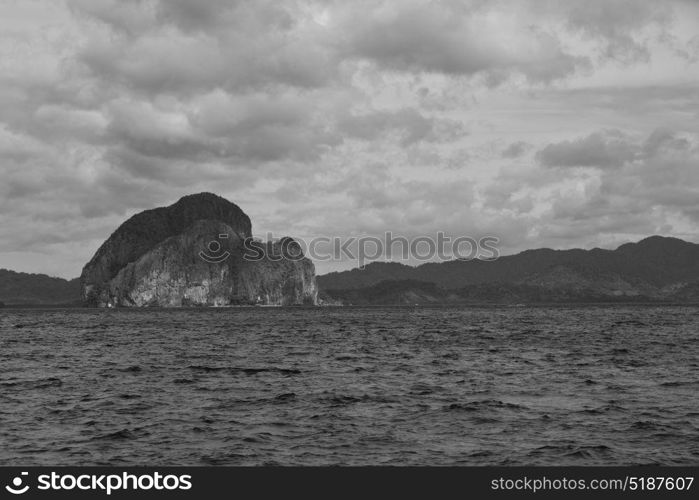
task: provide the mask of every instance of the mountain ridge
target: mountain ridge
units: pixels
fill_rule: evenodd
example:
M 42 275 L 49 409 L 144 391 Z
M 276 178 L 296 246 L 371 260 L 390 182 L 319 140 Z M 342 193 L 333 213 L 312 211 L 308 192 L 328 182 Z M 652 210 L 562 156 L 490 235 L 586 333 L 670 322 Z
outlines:
M 631 301 L 699 302 L 699 245 L 679 238 L 655 235 L 635 242 L 625 243 L 612 250 L 599 248 L 558 250 L 549 248 L 531 249 L 515 254 L 501 257 L 493 262 L 456 260 L 437 263 L 426 263 L 415 267 L 395 262 L 373 262 L 360 269 L 330 273 L 315 277 L 322 302 L 328 304 L 393 304 L 418 303 L 489 302 L 548 302 Z M 79 278 L 68 280 L 40 274 L 21 273 L 0 268 L 0 301 L 8 305 L 50 305 L 73 304 L 80 302 Z M 493 273 L 488 272 L 488 266 L 504 260 L 503 268 Z M 475 270 L 463 271 L 463 266 L 470 266 Z M 441 280 L 446 274 L 449 280 Z
M 418 282 L 435 284 L 455 300 L 474 301 L 479 291 L 492 300 L 500 300 L 492 288 L 501 287 L 503 297 L 511 295 L 524 302 L 555 301 L 557 294 L 569 301 L 611 300 L 617 301 L 621 298 L 632 300 L 695 300 L 696 293 L 689 293 L 692 283 L 699 281 L 699 245 L 673 237 L 651 236 L 634 243 L 626 243 L 613 250 L 595 248 L 588 250 L 580 249 L 558 250 L 545 248 L 528 250 L 489 261 L 477 260 L 455 260 L 438 263 L 427 263 L 414 267 L 398 263 L 370 263 L 362 269 L 331 273 L 316 277 L 326 302 L 356 303 L 361 294 L 356 290 L 364 290 L 367 296 L 377 296 L 376 285 L 388 295 L 390 286 L 383 282 L 396 282 L 396 300 L 403 301 L 400 294 L 405 292 L 405 282 L 413 283 L 412 293 L 419 295 L 426 291 L 413 285 Z M 677 295 L 683 287 L 686 294 Z M 446 294 L 439 292 L 435 297 L 442 297 Z M 387 295 L 381 301 L 391 301 Z
M 0 302 L 6 306 L 15 305 L 76 305 L 80 303 L 80 291 L 79 278 L 68 280 L 39 273 L 32 273 L 18 272 L 7 269 L 0 269 Z

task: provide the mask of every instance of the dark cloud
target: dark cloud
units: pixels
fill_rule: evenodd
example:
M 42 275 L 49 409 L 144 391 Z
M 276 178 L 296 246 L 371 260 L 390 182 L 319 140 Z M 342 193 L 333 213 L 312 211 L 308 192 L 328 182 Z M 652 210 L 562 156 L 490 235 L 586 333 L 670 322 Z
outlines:
M 604 0 L 592 0 L 584 3 L 580 2 L 570 2 L 566 13 L 568 26 L 574 30 L 580 31 L 590 38 L 601 40 L 600 55 L 605 58 L 625 63 L 650 59 L 650 53 L 646 39 L 640 32 L 651 27 L 661 30 L 670 22 L 672 15 L 672 10 L 665 4 L 651 0 L 621 0 L 612 2 Z
M 424 140 L 429 141 L 452 140 L 467 134 L 462 124 L 453 120 L 437 119 L 425 116 L 415 109 L 409 108 L 403 108 L 393 111 L 377 111 L 360 114 L 349 114 L 340 118 L 338 124 L 338 130 L 343 136 L 367 140 L 373 140 L 384 138 L 386 134 L 396 133 L 404 146 Z
M 238 1 L 223 1 L 211 0 L 204 2 L 193 2 L 185 0 L 158 1 L 157 8 L 158 17 L 167 23 L 172 23 L 184 31 L 209 30 L 214 26 L 220 26 L 230 22 L 233 14 L 244 2 Z M 284 12 L 279 9 L 274 10 L 267 8 L 267 14 Z M 285 17 L 289 22 L 289 16 Z
M 188 192 L 215 191 L 240 203 L 261 228 L 345 233 L 396 229 L 414 233 L 442 229 L 497 233 L 512 246 L 539 246 L 543 241 L 588 242 L 626 222 L 634 231 L 681 227 L 688 235 L 699 211 L 696 178 L 699 99 L 695 3 L 679 0 L 661 4 L 648 0 L 541 1 L 427 0 L 288 1 L 266 0 L 36 0 L 9 3 L 0 21 L 0 267 L 17 263 L 31 270 L 37 256 L 57 273 L 71 277 L 122 219 L 144 208 L 170 203 Z M 645 225 L 635 212 L 652 212 Z
M 524 154 L 531 148 L 531 145 L 527 143 L 522 141 L 511 143 L 508 147 L 503 150 L 501 154 L 503 158 L 507 158 L 512 159 L 521 157 Z
M 660 154 L 678 152 L 683 153 L 689 150 L 691 146 L 690 141 L 685 137 L 681 137 L 669 129 L 655 129 L 641 146 L 642 156 L 647 158 L 654 157 Z
M 357 57 L 371 60 L 380 66 L 407 72 L 429 72 L 469 76 L 482 74 L 490 84 L 496 84 L 506 79 L 513 73 L 519 73 L 534 81 L 550 81 L 562 78 L 574 72 L 576 68 L 588 66 L 588 59 L 565 52 L 556 36 L 530 25 L 513 25 L 505 38 L 499 35 L 489 16 L 490 12 L 482 2 L 464 2 L 442 1 L 428 3 L 409 1 L 392 4 L 380 3 L 364 4 L 364 9 L 352 11 L 340 28 L 347 32 L 347 43 L 342 47 L 347 57 Z
M 193 2 L 189 0 L 159 0 L 156 5 L 156 14 L 158 19 L 167 23 L 171 23 L 184 31 L 230 31 L 231 27 L 254 26 L 259 29 L 287 31 L 293 28 L 299 21 L 301 13 L 297 2 L 280 2 L 272 0 L 208 0 L 204 2 Z
M 89 39 L 77 56 L 93 75 L 109 85 L 117 84 L 150 95 L 169 93 L 190 94 L 220 88 L 228 90 L 256 87 L 262 85 L 290 85 L 302 87 L 316 87 L 324 85 L 335 76 L 337 63 L 325 47 L 322 31 L 297 26 L 305 20 L 305 12 L 299 8 L 290 10 L 281 2 L 258 1 L 221 2 L 161 1 L 155 2 L 132 0 L 121 2 L 110 0 L 89 1 L 73 0 L 70 4 L 76 12 L 90 20 L 96 20 L 110 28 L 106 31 L 94 29 L 88 30 Z
M 632 238 L 657 233 L 681 233 L 687 221 L 699 224 L 699 172 L 696 167 L 699 163 L 699 135 L 674 132 L 667 129 L 656 129 L 644 139 L 633 140 L 629 133 L 602 131 L 577 141 L 568 141 L 556 145 L 557 165 L 566 162 L 571 166 L 579 166 L 584 163 L 594 168 L 575 171 L 534 166 L 527 169 L 511 169 L 503 171 L 494 183 L 488 186 L 484 191 L 488 207 L 497 208 L 530 217 L 536 213 L 536 237 L 546 241 L 566 241 L 570 243 L 584 239 L 591 241 L 611 240 L 622 234 Z M 610 136 L 616 139 L 625 138 L 621 157 L 600 145 L 597 138 Z M 592 157 L 588 155 L 579 156 L 579 145 L 587 141 L 593 143 L 604 152 Z M 627 156 L 633 157 L 633 161 L 626 161 Z M 602 165 L 614 168 L 596 168 Z
M 645 162 L 660 157 L 674 157 L 678 154 L 684 155 L 691 149 L 691 143 L 688 138 L 681 136 L 670 130 L 661 128 L 655 130 L 643 141 L 636 140 L 630 135 L 617 130 L 602 130 L 578 139 L 565 141 L 548 145 L 535 155 L 542 165 L 550 167 L 578 167 L 619 168 L 636 161 L 641 167 Z
M 631 142 L 629 138 L 617 130 L 604 130 L 606 131 L 595 132 L 583 138 L 548 145 L 537 153 L 537 158 L 543 165 L 551 167 L 584 167 L 617 168 L 635 159 L 638 150 Z

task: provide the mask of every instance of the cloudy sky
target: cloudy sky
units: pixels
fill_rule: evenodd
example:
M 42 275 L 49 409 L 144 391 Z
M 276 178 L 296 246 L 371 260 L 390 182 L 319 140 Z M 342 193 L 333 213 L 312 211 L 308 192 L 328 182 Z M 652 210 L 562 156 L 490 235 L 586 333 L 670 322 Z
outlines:
M 329 0 L 0 0 L 0 267 L 74 278 L 97 248 L 125 218 L 141 210 L 171 203 L 186 194 L 211 190 L 239 204 L 253 220 L 253 232 L 302 237 L 376 235 L 388 230 L 410 236 L 444 231 L 453 235 L 500 236 L 505 254 L 532 247 L 611 247 L 652 234 L 673 235 L 699 242 L 699 2 L 688 0 L 333 1 Z M 319 273 L 352 265 L 320 263 Z

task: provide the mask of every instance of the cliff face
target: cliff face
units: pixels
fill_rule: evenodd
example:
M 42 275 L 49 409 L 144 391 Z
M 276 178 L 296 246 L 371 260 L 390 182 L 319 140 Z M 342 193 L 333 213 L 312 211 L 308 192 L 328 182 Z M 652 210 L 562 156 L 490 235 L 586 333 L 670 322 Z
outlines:
M 281 243 L 252 245 L 250 219 L 235 205 L 222 198 L 208 194 L 185 197 L 170 207 L 153 210 L 136 215 L 119 228 L 100 248 L 84 269 L 81 278 L 83 301 L 91 306 L 164 307 L 244 305 L 248 304 L 271 305 L 316 304 L 317 296 L 313 263 L 299 253 L 290 258 L 282 254 Z

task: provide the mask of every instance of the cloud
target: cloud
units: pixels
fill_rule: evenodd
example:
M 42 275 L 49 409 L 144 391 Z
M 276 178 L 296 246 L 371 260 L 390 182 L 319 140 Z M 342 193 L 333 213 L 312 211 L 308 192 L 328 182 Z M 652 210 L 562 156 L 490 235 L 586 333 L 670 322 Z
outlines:
M 527 151 L 531 148 L 531 145 L 527 143 L 522 141 L 518 141 L 510 144 L 509 146 L 502 151 L 502 157 L 512 159 L 521 157 Z
M 646 158 L 653 158 L 659 155 L 666 154 L 672 154 L 676 152 L 684 153 L 690 150 L 691 146 L 690 140 L 685 137 L 679 136 L 674 132 L 668 129 L 655 129 L 640 147 L 641 155 Z
M 613 2 L 602 0 L 593 0 L 585 3 L 575 2 L 569 3 L 566 15 L 568 26 L 574 30 L 581 32 L 587 37 L 601 41 L 600 53 L 602 57 L 620 62 L 626 63 L 650 59 L 650 52 L 646 38 L 649 28 L 655 28 L 658 33 L 662 31 L 671 20 L 672 12 L 666 5 L 651 0 L 622 0 Z M 645 30 L 646 37 L 642 36 Z
M 427 2 L 392 2 L 364 3 L 364 8 L 350 11 L 338 27 L 348 33 L 343 49 L 347 56 L 370 60 L 382 67 L 407 72 L 426 72 L 470 76 L 482 74 L 492 84 L 503 81 L 513 73 L 520 73 L 530 80 L 548 82 L 568 76 L 578 68 L 588 66 L 586 58 L 569 53 L 562 47 L 559 39 L 553 34 L 535 26 L 517 22 L 518 9 L 487 9 L 484 2 L 453 2 L 449 1 Z
M 340 143 L 342 139 L 332 127 L 332 123 L 327 115 L 333 112 L 326 107 L 326 99 L 331 100 L 332 96 L 321 92 L 301 93 L 291 90 L 283 93 L 257 93 L 232 95 L 217 91 L 202 96 L 192 101 L 190 121 L 202 135 L 214 140 L 220 155 L 254 162 L 283 160 L 310 161 L 318 159 L 324 151 Z
M 671 112 L 679 114 L 690 114 L 693 118 L 699 111 L 699 87 L 695 84 L 684 81 L 687 75 L 687 68 L 678 69 L 679 81 L 653 84 L 642 81 L 635 82 L 631 85 L 595 86 L 591 87 L 550 89 L 545 97 L 575 109 L 591 109 L 629 115 L 647 116 L 652 113 L 658 115 L 664 112 Z
M 89 41 L 79 53 L 79 58 L 94 75 L 110 83 L 117 83 L 151 95 L 166 92 L 188 94 L 199 91 L 249 89 L 261 85 L 289 85 L 303 87 L 317 87 L 326 84 L 334 75 L 336 62 L 324 47 L 321 31 L 308 26 L 303 10 L 297 9 L 290 13 L 281 2 L 195 2 L 169 1 L 151 2 L 132 0 L 123 3 L 103 0 L 95 3 L 81 0 L 71 4 L 75 10 L 90 19 L 98 20 L 109 29 L 90 29 Z
M 415 109 L 411 108 L 403 108 L 396 110 L 384 110 L 358 114 L 348 114 L 339 118 L 338 130 L 343 136 L 365 140 L 375 140 L 379 138 L 384 138 L 392 133 L 397 133 L 401 144 L 405 146 L 421 141 L 428 141 L 453 140 L 467 133 L 463 125 L 457 121 L 445 119 L 437 119 L 425 116 Z
M 670 157 L 688 152 L 691 148 L 691 142 L 687 137 L 683 137 L 668 129 L 655 129 L 643 142 L 636 141 L 630 134 L 626 134 L 618 130 L 605 130 L 594 132 L 586 137 L 549 144 L 535 155 L 542 165 L 549 167 L 594 167 L 603 169 L 612 168 L 619 168 L 634 162 L 639 165 L 644 165 L 647 161 L 656 159 L 660 157 Z
M 581 166 L 585 165 L 590 168 L 568 169 L 534 165 L 528 168 L 504 170 L 483 192 L 487 207 L 515 213 L 530 218 L 529 223 L 534 232 L 531 237 L 544 241 L 567 242 L 569 246 L 583 239 L 589 241 L 615 241 L 657 233 L 678 234 L 699 223 L 699 177 L 696 167 L 699 162 L 699 134 L 674 132 L 667 129 L 657 129 L 642 139 L 634 139 L 632 134 L 616 131 L 600 131 L 575 141 L 567 141 L 543 148 L 557 160 L 554 165 Z M 623 147 L 605 147 L 610 136 L 615 141 L 623 141 Z M 581 149 L 582 145 L 598 148 L 598 152 L 593 154 Z
M 537 158 L 543 165 L 551 167 L 583 167 L 616 168 L 621 167 L 626 163 L 634 160 L 636 156 L 636 149 L 625 135 L 617 130 L 606 130 L 595 132 L 583 138 L 548 145 L 537 153 Z
M 699 66 L 695 48 L 699 6 L 682 0 L 660 4 L 649 0 L 572 1 L 392 0 L 369 1 L 183 0 L 35 0 L 8 3 L 0 20 L 0 262 L 20 263 L 23 249 L 27 249 L 26 271 L 33 269 L 37 254 L 50 255 L 45 264 L 64 276 L 74 276 L 104 238 L 127 216 L 196 191 L 215 191 L 241 204 L 261 230 L 349 233 L 393 229 L 416 233 L 438 229 L 497 234 L 512 248 L 550 243 L 583 244 L 611 237 L 610 228 L 673 228 L 680 234 L 697 235 L 696 176 L 690 166 L 696 164 Z M 635 211 L 651 213 L 645 224 Z

